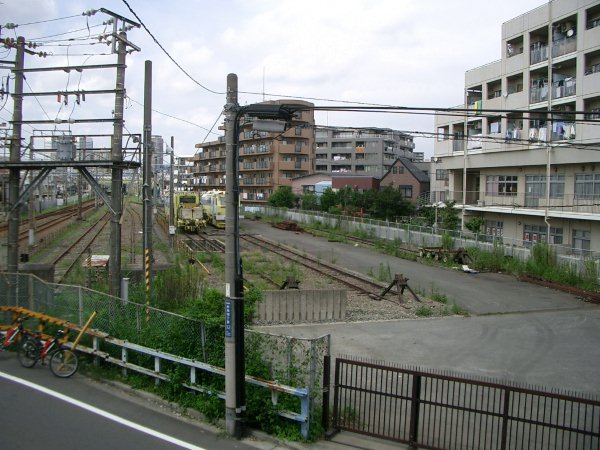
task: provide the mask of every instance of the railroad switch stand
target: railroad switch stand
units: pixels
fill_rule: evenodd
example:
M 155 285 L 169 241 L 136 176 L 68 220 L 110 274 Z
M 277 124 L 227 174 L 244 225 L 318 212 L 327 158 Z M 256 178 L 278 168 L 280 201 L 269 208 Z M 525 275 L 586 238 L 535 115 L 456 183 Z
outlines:
M 384 297 L 395 285 L 397 289 L 398 297 L 400 303 L 404 303 L 404 291 L 407 289 L 413 296 L 417 301 L 421 302 L 421 301 L 414 291 L 408 286 L 408 278 L 406 278 L 401 274 L 395 274 L 394 279 L 388 287 L 381 293 L 380 298 Z
M 287 276 L 286 281 L 284 281 L 284 282 L 280 288 L 280 290 L 289 289 L 299 289 L 299 285 L 300 281 L 299 281 L 293 276 Z

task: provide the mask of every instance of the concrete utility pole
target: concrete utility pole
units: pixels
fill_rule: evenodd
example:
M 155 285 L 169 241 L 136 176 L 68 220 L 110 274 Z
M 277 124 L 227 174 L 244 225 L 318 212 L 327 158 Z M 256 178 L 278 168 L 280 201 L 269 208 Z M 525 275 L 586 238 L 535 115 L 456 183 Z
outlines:
M 171 250 L 174 245 L 174 189 L 175 188 L 174 181 L 174 138 L 175 137 L 171 136 L 171 142 L 170 165 L 170 179 L 169 202 L 169 238 Z
M 226 431 L 231 437 L 241 438 L 243 433 L 243 422 L 245 407 L 245 372 L 244 349 L 244 328 L 243 324 L 244 306 L 242 293 L 243 285 L 242 268 L 239 249 L 239 225 L 238 146 L 239 136 L 238 119 L 238 82 L 236 74 L 228 74 L 227 79 L 227 89 L 225 111 L 226 178 L 226 212 L 225 299 L 225 380 Z
M 111 218 L 110 249 L 109 270 L 109 286 L 110 294 L 119 297 L 121 284 L 120 280 L 121 276 L 121 228 L 122 206 L 122 185 L 123 169 L 120 167 L 113 167 L 111 189 L 112 194 L 111 203 L 114 212 Z M 123 123 L 123 118 L 125 90 L 125 83 L 126 41 L 127 43 L 126 33 L 120 32 L 118 38 L 119 42 L 118 47 L 117 71 L 113 136 L 111 155 L 111 159 L 113 163 L 122 162 L 123 158 L 122 151 Z
M 20 168 L 10 168 L 9 177 L 9 202 L 8 207 L 10 212 L 8 218 L 8 238 L 7 271 L 10 273 L 18 273 L 19 243 L 20 207 L 17 203 L 19 197 L 20 173 Z M 22 126 L 23 85 L 24 75 L 23 71 L 24 65 L 24 51 L 25 39 L 21 35 L 17 40 L 15 64 L 15 79 L 13 99 L 14 104 L 13 119 L 13 130 L 10 151 L 10 163 L 20 163 L 20 157 Z M 15 296 L 12 300 L 16 301 L 16 291 Z
M 143 239 L 144 265 L 146 289 L 146 301 L 148 304 L 151 293 L 151 287 L 150 283 L 151 277 L 152 247 L 152 220 L 153 194 L 151 190 L 152 186 L 152 143 L 151 139 L 152 133 L 152 62 L 148 60 L 145 63 L 144 100 L 143 146 Z

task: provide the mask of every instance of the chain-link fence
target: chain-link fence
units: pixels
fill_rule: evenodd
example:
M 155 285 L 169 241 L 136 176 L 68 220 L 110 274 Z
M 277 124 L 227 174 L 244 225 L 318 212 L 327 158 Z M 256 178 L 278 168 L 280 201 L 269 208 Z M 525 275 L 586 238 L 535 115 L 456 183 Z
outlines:
M 505 236 L 498 236 L 429 227 L 400 222 L 392 222 L 360 217 L 344 216 L 315 211 L 304 211 L 266 206 L 252 208 L 250 213 L 270 216 L 281 217 L 301 223 L 319 223 L 332 228 L 338 228 L 346 233 L 360 232 L 376 238 L 391 241 L 397 241 L 415 248 L 426 247 L 442 246 L 444 234 L 451 236 L 453 243 L 453 249 L 474 247 L 487 252 L 495 252 L 500 251 L 503 255 L 523 261 L 527 261 L 531 256 L 532 242 L 509 238 Z M 559 262 L 581 276 L 588 277 L 594 277 L 600 281 L 600 252 L 588 250 L 576 249 L 566 245 L 549 244 L 550 248 L 554 251 Z M 245 210 L 246 215 L 251 215 Z
M 0 273 L 0 306 L 18 306 L 82 326 L 94 310 L 98 313 L 92 327 L 115 338 L 148 347 L 158 349 L 179 356 L 216 365 L 223 362 L 224 325 L 212 325 L 176 314 L 119 298 L 83 287 L 48 283 L 31 274 Z M 323 380 L 323 359 L 330 351 L 330 335 L 312 339 L 302 339 L 259 332 L 246 329 L 245 334 L 246 355 L 259 354 L 263 364 L 267 364 L 273 380 L 297 386 L 308 387 L 314 400 L 319 399 Z M 11 322 L 10 312 L 3 312 L 1 318 L 4 324 Z

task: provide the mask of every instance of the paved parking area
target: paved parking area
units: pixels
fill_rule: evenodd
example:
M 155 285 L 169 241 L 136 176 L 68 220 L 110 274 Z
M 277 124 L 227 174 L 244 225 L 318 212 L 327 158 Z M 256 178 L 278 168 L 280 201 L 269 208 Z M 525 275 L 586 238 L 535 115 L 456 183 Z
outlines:
M 431 286 L 471 312 L 471 317 L 450 317 L 427 319 L 353 323 L 337 323 L 263 327 L 269 331 L 303 337 L 317 336 L 330 333 L 332 337 L 332 355 L 346 354 L 441 370 L 452 370 L 479 376 L 600 395 L 600 322 L 600 307 L 586 303 L 570 294 L 518 281 L 511 276 L 500 274 L 467 274 L 454 270 L 423 265 L 340 243 L 333 243 L 304 234 L 282 231 L 258 222 L 243 221 L 242 232 L 257 233 L 281 243 L 300 248 L 326 259 L 330 256 L 350 268 L 364 274 L 382 264 L 389 265 L 393 273 L 402 273 L 409 278 L 411 287 L 429 290 Z

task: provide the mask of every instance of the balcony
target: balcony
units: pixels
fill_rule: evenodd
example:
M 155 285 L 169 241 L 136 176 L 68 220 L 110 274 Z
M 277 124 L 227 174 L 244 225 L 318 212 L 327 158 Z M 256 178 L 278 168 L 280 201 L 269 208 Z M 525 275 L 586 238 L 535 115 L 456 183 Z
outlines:
M 554 99 L 557 99 L 565 97 L 572 96 L 576 95 L 576 78 L 569 78 L 562 80 L 552 83 L 552 94 Z
M 510 210 L 511 214 L 515 214 L 515 209 L 524 209 L 523 214 L 527 214 L 527 210 L 546 211 L 546 197 L 544 191 L 539 195 L 528 195 L 520 191 L 514 195 L 493 195 L 487 194 L 477 191 L 467 191 L 467 203 L 465 206 L 479 209 L 483 208 L 493 210 L 497 208 L 499 213 L 505 208 Z M 578 196 L 574 194 L 565 194 L 557 197 L 551 197 L 548 204 L 549 214 L 551 217 L 553 211 L 560 212 L 562 217 L 566 213 L 572 213 L 574 218 L 579 214 L 600 214 L 600 194 L 582 196 Z M 448 191 L 448 200 L 452 200 L 461 206 L 463 199 L 463 195 L 462 191 Z
M 536 103 L 543 102 L 548 100 L 548 86 L 549 85 L 545 84 L 541 86 L 532 86 L 530 89 L 530 103 Z
M 530 64 L 533 65 L 540 63 L 548 59 L 548 46 L 544 43 L 539 42 L 532 45 L 530 51 Z
M 552 46 L 552 54 L 553 58 L 554 58 L 570 53 L 577 51 L 577 36 L 576 36 L 567 37 L 553 41 Z

